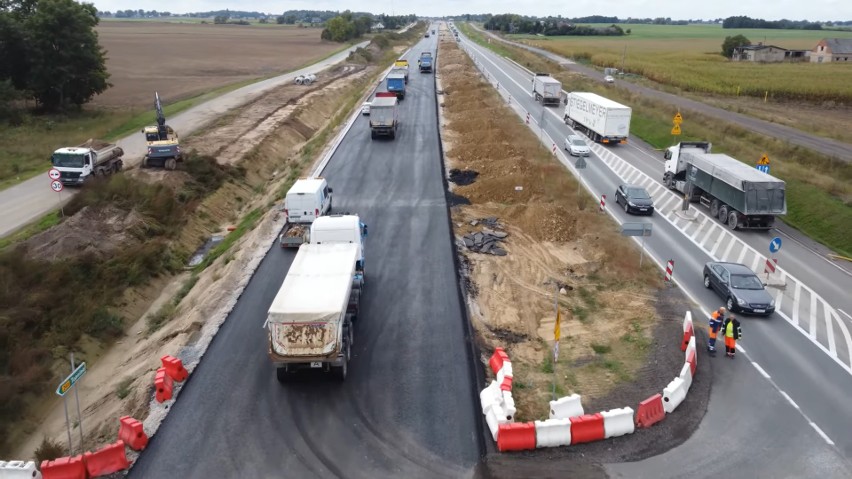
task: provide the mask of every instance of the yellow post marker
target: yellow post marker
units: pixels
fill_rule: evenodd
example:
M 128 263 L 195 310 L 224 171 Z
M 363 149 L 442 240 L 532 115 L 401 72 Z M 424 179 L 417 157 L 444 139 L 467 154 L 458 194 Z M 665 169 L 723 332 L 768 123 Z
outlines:
M 672 123 L 676 125 L 680 125 L 683 121 L 683 118 L 680 112 L 676 112 L 678 113 L 673 117 Z
M 675 124 L 671 131 L 671 134 L 676 136 L 682 134 L 681 128 L 679 124 Z

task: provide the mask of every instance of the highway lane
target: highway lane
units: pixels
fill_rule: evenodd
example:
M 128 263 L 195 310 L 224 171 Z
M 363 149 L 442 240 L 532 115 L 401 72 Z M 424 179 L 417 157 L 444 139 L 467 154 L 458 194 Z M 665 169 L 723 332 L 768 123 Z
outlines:
M 763 120 L 709 105 L 693 100 L 626 81 L 621 81 L 620 85 L 632 92 L 661 99 L 685 109 L 689 109 L 736 124 L 748 130 L 763 134 L 772 138 L 782 138 L 789 142 L 846 162 L 852 162 L 852 145 L 844 142 L 811 134 L 797 129 Z M 581 73 L 588 76 L 601 78 L 602 74 L 593 68 L 584 66 L 549 51 L 539 48 L 506 40 L 470 24 L 475 29 L 491 38 L 541 55 L 559 64 L 564 68 Z
M 358 118 L 323 172 L 335 192 L 335 211 L 358 212 L 369 226 L 366 248 L 366 284 L 361 315 L 356 326 L 353 355 L 349 376 L 344 384 L 318 374 L 284 386 L 278 383 L 266 352 L 266 336 L 261 324 L 295 254 L 272 247 L 152 441 L 131 471 L 130 477 L 184 478 L 235 477 L 321 477 L 354 478 L 399 477 L 471 477 L 481 452 L 478 404 L 455 271 L 439 151 L 433 75 L 411 71 L 407 95 L 400 108 L 401 126 L 395 141 L 371 141 L 366 117 Z M 416 44 L 407 58 L 414 65 L 419 51 L 435 48 L 434 37 Z
M 182 137 L 186 137 L 221 115 L 254 99 L 273 88 L 292 82 L 294 78 L 302 74 L 313 73 L 344 61 L 355 48 L 366 46 L 369 42 L 363 42 L 305 68 L 248 85 L 198 105 L 172 117 L 168 118 L 168 122 Z M 10 234 L 29 223 L 60 207 L 59 199 L 66 203 L 76 192 L 73 188 L 66 188 L 58 195 L 50 189 L 50 181 L 46 174 L 49 166 L 49 157 L 53 151 L 45 150 L 46 167 L 44 175 L 37 176 L 4 190 L 0 191 L 0 237 Z M 143 135 L 139 132 L 134 132 L 116 142 L 125 151 L 124 160 L 125 168 L 139 164 L 144 155 L 146 148 Z
M 786 322 L 744 317 L 745 340 L 741 343 L 749 355 L 734 361 L 752 360 L 769 374 L 776 397 L 783 397 L 781 390 L 795 401 L 800 410 L 785 402 L 763 404 L 774 417 L 783 418 L 799 414 L 808 426 L 812 421 L 836 444 L 836 448 L 826 442 L 814 427 L 800 432 L 809 439 L 797 438 L 794 445 L 798 455 L 803 441 L 817 453 L 835 457 L 832 467 L 841 469 L 846 466 L 842 456 L 852 456 L 852 412 L 847 399 L 852 396 L 852 386 L 847 373 Z M 672 257 L 676 262 L 675 278 L 683 289 L 706 311 L 719 306 L 719 298 L 701 285 L 701 268 L 710 258 L 696 243 L 687 240 L 671 221 L 658 214 L 650 218 L 628 217 L 621 209 L 610 212 L 622 221 L 650 221 L 653 225 L 653 236 L 646 239 L 646 247 L 650 257 L 658 263 Z M 530 79 L 510 67 L 511 63 L 467 40 L 462 40 L 465 46 L 488 72 L 488 78 L 498 82 L 502 91 L 512 95 L 512 103 L 535 113 L 542 109 L 531 97 L 526 89 Z M 621 179 L 596 155 L 588 161 L 588 167 L 580 175 L 596 195 L 605 194 L 610 196 Z M 740 394 L 760 395 L 759 386 L 751 382 L 742 382 L 728 389 L 723 382 L 714 387 L 710 408 L 722 407 L 729 402 L 736 404 Z M 738 441 L 757 444 L 777 434 L 781 422 L 789 419 L 778 420 L 734 435 Z M 570 131 L 564 123 L 553 118 L 544 122 L 544 131 L 553 138 L 564 138 Z M 740 408 L 735 414 L 744 420 L 755 412 Z M 560 152 L 562 163 L 573 165 L 574 159 L 567 160 Z M 727 472 L 737 472 L 732 465 Z M 842 454 L 831 456 L 831 451 Z M 533 132 L 539 130 L 532 124 Z

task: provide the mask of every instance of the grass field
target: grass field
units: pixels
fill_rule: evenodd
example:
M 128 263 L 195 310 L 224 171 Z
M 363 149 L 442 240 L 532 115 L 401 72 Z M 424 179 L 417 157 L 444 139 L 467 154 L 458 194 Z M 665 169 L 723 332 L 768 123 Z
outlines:
M 680 140 L 711 140 L 715 152 L 725 153 L 745 161 L 749 159 L 757 160 L 765 152 L 772 160 L 772 174 L 788 182 L 788 213 L 782 220 L 844 256 L 852 255 L 852 164 L 840 162 L 786 143 L 781 139 L 768 138 L 720 121 L 691 112 L 684 111 L 683 135 Z M 570 85 L 573 90 L 594 92 L 632 107 L 631 133 L 657 148 L 667 147 L 675 141 L 670 134 L 672 116 L 677 111 L 674 106 L 616 88 L 607 87 L 598 80 L 570 73 L 532 53 L 496 42 L 486 43 L 480 34 L 463 23 L 459 25 L 465 35 L 480 44 L 496 51 L 535 71 L 550 71 L 566 85 Z
M 721 56 L 721 45 L 725 37 L 742 34 L 754 43 L 762 42 L 788 49 L 811 50 L 822 37 L 852 38 L 852 32 L 754 29 L 724 29 L 719 25 L 646 25 L 622 24 L 622 28 L 631 30 L 631 34 L 623 37 L 541 37 L 529 35 L 507 35 L 510 39 L 523 41 L 568 57 L 603 67 L 621 67 L 623 57 L 625 71 L 643 76 L 659 83 L 671 85 L 690 91 L 734 96 L 739 95 L 778 100 L 800 100 L 818 103 L 852 103 L 852 62 L 844 64 L 790 63 L 772 63 L 732 62 Z
M 160 93 L 167 118 L 191 107 L 262 78 L 297 69 L 325 58 L 348 46 L 320 40 L 321 29 L 283 28 L 279 30 L 250 26 L 130 21 L 110 21 L 99 24 L 98 31 L 101 43 L 108 52 L 107 64 L 114 86 L 96 98 L 80 112 L 47 116 L 28 115 L 19 126 L 0 128 L 0 188 L 7 187 L 41 173 L 48 167 L 48 159 L 54 148 L 79 144 L 91 138 L 117 139 L 154 122 L 153 97 L 155 90 Z

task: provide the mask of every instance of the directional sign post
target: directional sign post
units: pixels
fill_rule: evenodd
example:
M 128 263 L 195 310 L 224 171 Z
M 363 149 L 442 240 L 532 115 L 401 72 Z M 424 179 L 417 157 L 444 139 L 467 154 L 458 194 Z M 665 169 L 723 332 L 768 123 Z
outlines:
M 64 208 L 62 205 L 61 192 L 64 187 L 61 181 L 57 178 L 53 178 L 55 174 L 58 175 L 59 171 L 52 168 L 49 172 L 51 179 L 51 183 L 50 185 L 52 190 L 56 192 L 59 196 L 59 200 L 61 213 L 62 217 L 64 217 Z
M 642 236 L 642 243 L 639 267 L 641 268 L 643 263 L 645 244 L 645 237 L 650 237 L 652 232 L 652 223 L 630 222 L 626 222 L 622 224 L 622 230 L 621 232 L 622 236 Z
M 67 400 L 65 396 L 68 391 L 73 387 L 77 404 L 78 421 L 80 429 L 81 441 L 80 448 L 82 453 L 84 447 L 83 442 L 84 440 L 82 418 L 80 411 L 79 399 L 75 385 L 82 377 L 86 372 L 86 363 L 84 362 L 75 367 L 74 356 L 71 352 L 71 360 L 72 372 L 64 381 L 60 383 L 56 390 L 56 394 L 63 397 L 69 445 L 69 455 L 73 455 L 73 445 L 71 435 L 71 427 L 68 413 Z
M 769 175 L 770 167 L 770 161 L 767 155 L 763 154 L 756 166 L 756 169 Z
M 774 237 L 769 244 L 769 251 L 774 254 L 778 252 L 781 248 L 782 244 L 782 239 L 779 237 Z

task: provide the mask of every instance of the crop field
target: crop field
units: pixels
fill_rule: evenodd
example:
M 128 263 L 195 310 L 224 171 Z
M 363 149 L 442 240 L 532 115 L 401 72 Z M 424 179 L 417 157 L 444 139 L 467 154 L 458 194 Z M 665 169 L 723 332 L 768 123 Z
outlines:
M 255 26 L 157 22 L 119 21 L 104 21 L 97 28 L 101 44 L 107 51 L 107 68 L 111 75 L 110 81 L 114 86 L 95 98 L 91 105 L 108 108 L 142 107 L 150 109 L 154 91 L 158 91 L 163 101 L 169 103 L 206 92 L 222 86 L 293 69 L 324 57 L 340 49 L 342 45 L 320 40 L 321 29 L 286 27 L 275 28 Z
M 732 62 L 721 56 L 721 44 L 726 36 L 744 35 L 754 44 L 759 42 L 789 49 L 811 50 L 822 38 L 852 38 L 852 32 L 755 29 L 724 29 L 719 25 L 649 25 L 621 24 L 622 29 L 631 29 L 631 34 L 623 37 L 541 37 L 529 35 L 508 35 L 513 39 L 522 41 L 580 61 L 587 61 L 602 67 L 621 67 L 623 56 L 625 72 L 640 75 L 657 82 L 695 92 L 733 96 L 740 95 L 762 98 L 767 95 L 770 100 L 793 100 L 832 105 L 852 103 L 852 62 L 844 64 L 790 63 L 772 63 Z

